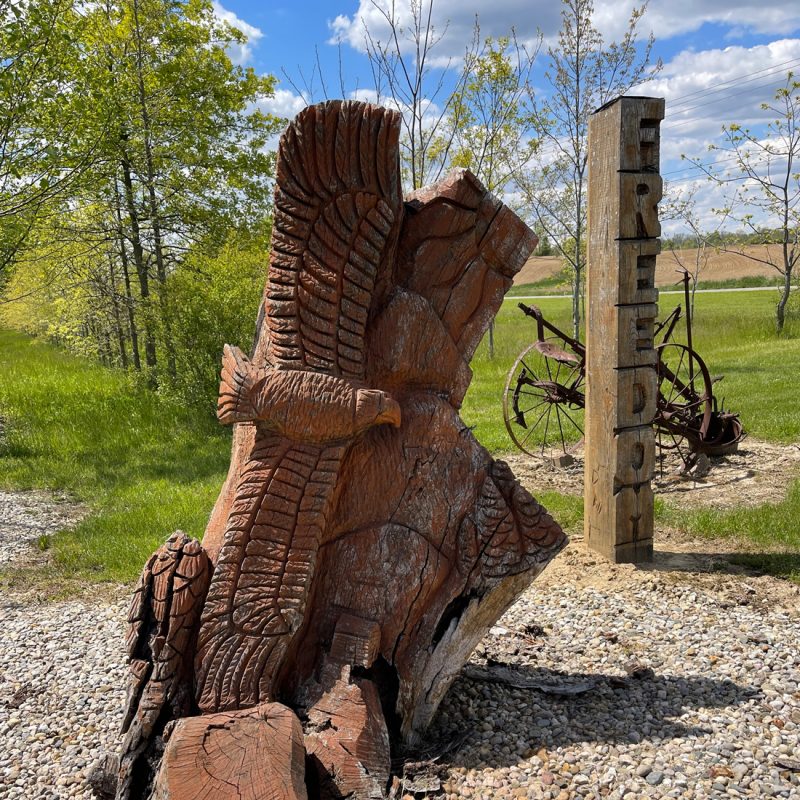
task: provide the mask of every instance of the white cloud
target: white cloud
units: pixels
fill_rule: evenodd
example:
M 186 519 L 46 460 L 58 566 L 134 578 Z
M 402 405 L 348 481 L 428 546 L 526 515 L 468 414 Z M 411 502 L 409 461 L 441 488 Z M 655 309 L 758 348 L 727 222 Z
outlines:
M 645 86 L 646 94 L 666 97 L 666 119 L 662 125 L 661 144 L 662 176 L 672 184 L 672 192 L 693 191 L 699 216 L 706 231 L 715 228 L 720 222 L 711 209 L 726 207 L 738 183 L 724 187 L 707 180 L 703 172 L 680 158 L 682 154 L 711 166 L 719 174 L 724 174 L 735 166 L 729 154 L 709 147 L 726 145 L 721 126 L 734 122 L 750 128 L 758 136 L 764 135 L 765 126 L 773 116 L 761 109 L 761 103 L 772 101 L 775 91 L 785 83 L 787 70 L 792 66 L 800 72 L 800 38 L 779 40 L 766 45 L 747 48 L 739 46 L 696 52 L 684 51 L 667 63 L 659 77 Z M 674 222 L 665 227 L 666 232 L 674 232 L 677 226 Z M 737 223 L 728 220 L 725 227 L 734 228 Z
M 435 0 L 431 19 L 435 37 L 440 38 L 432 52 L 434 59 L 431 66 L 446 66 L 449 60 L 456 61 L 462 57 L 467 46 L 472 40 L 476 15 L 479 21 L 481 37 L 507 35 L 513 26 L 521 41 L 534 41 L 538 28 L 556 30 L 560 19 L 558 3 L 542 4 L 541 8 L 532 11 L 530 3 L 523 0 L 481 0 L 465 5 L 459 0 Z M 385 43 L 389 39 L 390 29 L 385 15 L 372 0 L 359 0 L 359 6 L 352 16 L 339 15 L 328 23 L 331 33 L 330 43 L 342 42 L 362 52 L 366 50 L 365 29 L 369 30 L 372 40 Z M 397 23 L 402 28 L 408 28 L 413 21 L 408 0 L 401 0 L 395 5 Z M 384 10 L 390 8 L 391 0 L 377 0 Z M 421 0 L 423 19 L 427 14 L 429 2 Z M 404 48 L 410 51 L 412 45 L 407 41 Z
M 770 116 L 760 109 L 761 103 L 771 101 L 776 90 L 785 83 L 787 71 L 791 68 L 800 71 L 800 38 L 779 40 L 769 44 L 748 48 L 737 46 L 698 52 L 684 51 L 666 64 L 658 77 L 640 88 L 646 94 L 666 97 L 666 119 L 662 127 L 662 164 L 678 159 L 682 153 L 693 156 L 703 155 L 709 145 L 719 140 L 722 126 L 732 122 L 754 127 L 765 123 Z
M 273 96 L 261 98 L 257 105 L 260 110 L 264 113 L 292 120 L 307 104 L 303 97 L 289 90 L 280 88 L 275 90 Z
M 769 4 L 752 0 L 665 0 L 654 0 L 649 6 L 645 20 L 647 27 L 652 29 L 658 38 L 665 39 L 700 28 L 705 23 L 714 23 L 730 26 L 736 35 L 740 35 L 745 28 L 757 33 L 786 35 L 800 27 L 800 4 L 795 0 L 772 0 Z M 603 14 L 613 13 L 614 6 L 603 4 Z
M 465 5 L 461 0 L 434 0 L 432 19 L 434 30 L 443 37 L 436 49 L 437 58 L 443 59 L 460 57 L 471 38 L 475 16 L 479 18 L 482 36 L 498 36 L 507 34 L 512 27 L 522 41 L 533 41 L 539 29 L 549 40 L 556 35 L 561 24 L 560 5 L 556 2 L 538 2 L 533 4 L 528 0 L 477 0 Z M 759 33 L 787 35 L 800 27 L 800 4 L 795 0 L 774 0 L 767 4 L 753 0 L 652 0 L 640 27 L 645 36 L 652 30 L 660 40 L 699 29 L 705 22 L 730 26 L 732 36 L 739 36 L 746 30 Z M 386 41 L 389 31 L 385 17 L 372 0 L 359 0 L 358 8 L 351 16 L 340 14 L 330 21 L 331 42 L 343 42 L 362 52 L 365 48 L 364 33 L 366 25 L 374 39 Z M 626 29 L 630 10 L 636 3 L 621 6 L 617 0 L 599 0 L 595 5 L 594 23 L 608 39 L 619 38 Z M 411 19 L 409 0 L 396 0 L 396 14 L 401 25 L 408 25 Z M 390 7 L 391 0 L 377 0 L 385 10 Z M 423 12 L 427 13 L 429 2 L 422 0 Z
M 216 0 L 212 0 L 213 13 L 217 18 L 244 33 L 248 41 L 242 44 L 234 43 L 228 47 L 228 54 L 234 64 L 242 65 L 247 63 L 252 55 L 252 45 L 257 42 L 263 37 L 263 33 L 260 29 L 241 19 L 234 13 L 225 8 Z

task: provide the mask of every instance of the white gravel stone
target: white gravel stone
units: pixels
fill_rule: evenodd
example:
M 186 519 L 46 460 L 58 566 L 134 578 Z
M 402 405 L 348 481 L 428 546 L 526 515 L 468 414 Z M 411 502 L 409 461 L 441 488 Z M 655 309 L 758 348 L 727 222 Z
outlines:
M 508 611 L 472 657 L 477 664 L 494 658 L 541 682 L 572 684 L 592 681 L 595 687 L 579 696 L 563 697 L 460 677 L 444 700 L 430 733 L 431 740 L 450 741 L 467 734 L 462 744 L 434 765 L 443 785 L 438 797 L 507 798 L 638 800 L 642 798 L 800 798 L 800 774 L 781 766 L 780 759 L 796 759 L 800 753 L 800 625 L 785 603 L 771 602 L 768 584 L 728 575 L 724 591 L 692 574 L 621 572 L 582 553 L 575 563 L 563 560 L 550 579 L 542 578 Z M 86 773 L 104 750 L 118 747 L 125 678 L 123 627 L 127 602 L 75 601 L 39 605 L 7 592 L 0 600 L 0 798 L 91 798 Z M 3 519 L 12 534 L 15 518 L 37 537 L 50 528 L 31 524 L 24 506 Z M 593 584 L 577 578 L 596 573 L 611 576 Z M 741 602 L 731 601 L 731 580 L 742 597 Z M 14 505 L 4 494 L 3 514 Z
M 84 513 L 82 508 L 63 499 L 59 502 L 51 496 L 36 492 L 14 493 L 0 491 L 0 565 L 6 565 L 23 558 L 27 558 L 41 551 L 40 546 L 47 546 L 47 537 L 66 527 L 71 526 Z

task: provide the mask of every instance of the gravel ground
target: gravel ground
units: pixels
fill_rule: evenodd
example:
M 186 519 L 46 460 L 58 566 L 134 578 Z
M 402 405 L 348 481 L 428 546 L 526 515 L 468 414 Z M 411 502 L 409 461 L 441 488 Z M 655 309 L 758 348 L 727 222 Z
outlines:
M 506 614 L 475 655 L 512 665 L 520 676 L 558 684 L 588 683 L 592 688 L 576 697 L 559 697 L 487 682 L 459 679 L 443 705 L 436 730 L 443 740 L 466 728 L 475 730 L 440 775 L 447 797 L 615 798 L 667 797 L 671 798 L 800 797 L 800 757 L 800 628 L 790 612 L 747 602 L 748 594 L 737 601 L 724 592 L 693 586 L 691 581 L 671 583 L 658 573 L 630 588 L 611 583 L 606 589 L 567 583 L 532 589 Z M 539 624 L 545 633 L 534 636 L 519 636 L 529 626 Z
M 28 561 L 37 558 L 39 549 L 36 545 L 41 537 L 51 535 L 59 530 L 74 524 L 86 512 L 82 507 L 69 502 L 64 498 L 58 498 L 38 492 L 12 493 L 0 491 L 0 565 L 8 564 L 14 561 L 24 560 Z
M 610 798 L 800 798 L 800 593 L 795 586 L 769 578 L 755 578 L 715 561 L 712 566 L 696 542 L 672 541 L 667 533 L 656 544 L 664 553 L 649 570 L 612 566 L 586 552 L 576 540 L 487 636 L 472 660 L 477 665 L 507 664 L 519 679 L 582 688 L 582 694 L 566 697 L 461 676 L 447 697 L 431 732 L 431 741 L 457 744 L 436 762 L 410 767 L 398 788 L 407 793 L 427 788 L 429 797 Z M 122 630 L 127 602 L 71 602 L 42 605 L 6 592 L 0 602 L 0 798 L 91 798 L 84 779 L 89 766 L 116 738 L 122 706 L 124 676 Z M 5 496 L 3 514 L 14 503 Z M 37 525 L 35 537 L 48 530 Z
M 124 697 L 123 624 L 128 602 L 108 606 L 75 602 L 46 605 L 18 605 L 6 596 L 0 606 L 0 792 L 0 798 L 93 798 L 85 780 L 86 773 L 103 748 L 111 745 L 120 726 Z

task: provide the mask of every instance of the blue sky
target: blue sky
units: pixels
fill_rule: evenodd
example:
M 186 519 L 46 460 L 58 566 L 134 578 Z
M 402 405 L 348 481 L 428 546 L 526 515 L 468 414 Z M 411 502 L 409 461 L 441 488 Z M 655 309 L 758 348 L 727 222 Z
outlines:
M 709 144 L 720 143 L 720 128 L 726 122 L 737 121 L 758 130 L 764 119 L 759 103 L 770 100 L 791 67 L 800 75 L 800 0 L 775 0 L 767 4 L 753 0 L 652 0 L 640 27 L 645 35 L 652 30 L 656 37 L 654 56 L 665 62 L 662 72 L 640 93 L 667 98 L 667 118 L 662 128 L 662 173 L 677 188 L 696 189 L 699 207 L 711 223 L 709 208 L 723 204 L 699 173 L 680 160 L 680 155 L 707 156 Z M 234 57 L 261 72 L 271 73 L 282 79 L 278 91 L 266 107 L 288 117 L 301 109 L 305 102 L 281 73 L 283 68 L 302 86 L 301 73 L 311 76 L 317 53 L 329 80 L 329 96 L 339 96 L 339 60 L 341 56 L 347 91 L 368 86 L 369 70 L 363 52 L 363 24 L 378 31 L 381 23 L 372 0 L 340 0 L 266 3 L 255 0 L 221 0 L 216 11 L 244 30 L 251 38 L 246 48 Z M 434 25 L 446 34 L 437 47 L 442 56 L 456 56 L 463 51 L 477 13 L 483 35 L 503 35 L 513 27 L 520 39 L 532 39 L 540 29 L 546 38 L 557 34 L 560 5 L 552 0 L 474 0 L 468 5 L 459 0 L 434 0 Z M 621 3 L 595 0 L 595 24 L 609 40 L 622 35 L 631 7 Z M 315 79 L 313 100 L 322 99 L 319 81 Z M 395 0 L 401 10 L 410 0 Z M 340 49 L 331 43 L 337 37 L 342 43 Z

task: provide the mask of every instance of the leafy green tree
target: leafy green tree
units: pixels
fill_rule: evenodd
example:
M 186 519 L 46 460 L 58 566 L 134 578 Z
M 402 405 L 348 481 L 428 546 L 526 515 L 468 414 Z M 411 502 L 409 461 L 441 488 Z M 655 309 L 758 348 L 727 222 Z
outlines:
M 169 279 L 169 291 L 175 307 L 173 326 L 174 345 L 178 373 L 181 378 L 175 389 L 186 400 L 211 411 L 215 410 L 218 393 L 220 355 L 224 343 L 236 344 L 246 352 L 250 349 L 254 336 L 256 319 L 266 276 L 266 253 L 269 241 L 269 227 L 257 233 L 233 230 L 218 254 L 210 256 L 200 248 L 187 254 L 185 268 L 174 272 Z
M 545 232 L 573 273 L 573 334 L 577 339 L 580 328 L 585 267 L 585 243 L 587 226 L 586 189 L 588 153 L 588 125 L 591 114 L 605 103 L 652 76 L 661 66 L 660 61 L 651 66 L 650 58 L 654 41 L 652 34 L 643 42 L 639 41 L 639 26 L 646 10 L 646 3 L 632 10 L 626 31 L 620 41 L 607 43 L 592 22 L 594 7 L 592 0 L 562 0 L 562 22 L 557 44 L 547 49 L 548 65 L 544 74 L 543 89 L 534 100 L 535 122 L 542 144 L 535 154 L 535 165 L 518 180 L 529 216 Z
M 168 296 L 167 275 L 181 264 L 184 254 L 192 247 L 219 248 L 231 227 L 251 217 L 256 224 L 269 206 L 273 155 L 266 150 L 267 141 L 277 132 L 280 122 L 261 113 L 253 103 L 274 91 L 274 80 L 233 65 L 223 47 L 243 40 L 243 34 L 215 17 L 210 3 L 203 0 L 120 0 L 107 10 L 110 71 L 114 74 L 114 90 L 107 100 L 117 108 L 121 124 L 115 144 L 115 193 L 120 192 L 124 227 L 143 300 L 150 302 L 152 281 L 156 286 L 155 314 L 159 320 L 160 348 L 165 355 L 169 377 L 175 377 L 176 369 L 171 331 L 173 310 Z M 151 329 L 145 344 L 147 366 L 152 370 L 156 365 L 154 333 Z
M 732 184 L 737 187 L 730 203 L 717 211 L 725 219 L 731 219 L 742 225 L 746 233 L 745 243 L 764 245 L 755 252 L 740 245 L 724 244 L 721 249 L 739 254 L 751 260 L 768 265 L 782 276 L 782 289 L 776 308 L 776 326 L 778 333 L 783 330 L 797 265 L 800 260 L 800 83 L 793 73 L 789 71 L 785 84 L 776 92 L 772 102 L 760 106 L 772 116 L 765 133 L 756 133 L 736 123 L 723 127 L 726 144 L 711 146 L 712 151 L 727 154 L 718 161 L 733 161 L 733 166 L 721 173 L 697 160 L 692 160 L 719 184 Z
M 452 98 L 447 123 L 449 146 L 452 153 L 449 165 L 466 167 L 472 171 L 491 192 L 500 193 L 528 163 L 536 148 L 535 132 L 529 85 L 537 51 L 531 53 L 519 43 L 512 31 L 510 36 L 484 39 L 482 48 L 466 66 L 464 82 Z
M 0 284 L 41 217 L 53 211 L 52 204 L 68 195 L 86 170 L 98 157 L 97 144 L 102 141 L 108 120 L 95 109 L 93 87 L 85 68 L 87 61 L 83 40 L 87 25 L 86 18 L 73 0 L 23 0 L 19 2 L 0 1 Z
M 243 34 L 217 18 L 209 0 L 106 0 L 81 7 L 82 21 L 79 31 L 81 80 L 91 95 L 91 106 L 76 124 L 79 142 L 93 134 L 95 157 L 33 240 L 37 245 L 27 253 L 6 293 L 9 298 L 28 296 L 36 290 L 30 275 L 55 276 L 40 291 L 49 298 L 57 286 L 68 295 L 77 283 L 91 298 L 91 325 L 87 305 L 71 304 L 77 334 L 93 341 L 105 360 L 144 371 L 152 385 L 181 376 L 175 329 L 180 300 L 171 296 L 172 287 L 182 286 L 180 275 L 199 261 L 211 259 L 236 236 L 254 237 L 264 230 L 270 213 L 271 180 L 274 158 L 267 145 L 283 123 L 258 111 L 257 102 L 273 92 L 274 81 L 231 63 L 225 48 L 244 41 Z M 76 249 L 70 259 L 59 261 L 57 243 L 68 243 Z M 72 155 L 67 148 L 61 159 L 65 164 Z M 107 121 L 98 137 L 99 120 Z

